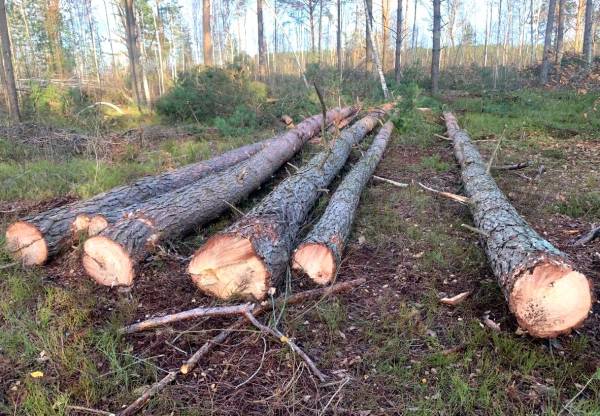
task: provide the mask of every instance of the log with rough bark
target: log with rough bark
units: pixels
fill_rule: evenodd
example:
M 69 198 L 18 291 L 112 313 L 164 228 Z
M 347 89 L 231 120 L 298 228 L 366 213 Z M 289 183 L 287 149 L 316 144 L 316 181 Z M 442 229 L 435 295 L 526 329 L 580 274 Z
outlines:
M 511 311 L 516 317 L 520 327 L 535 337 L 548 338 L 569 332 L 583 323 L 591 309 L 592 298 L 589 280 L 581 273 L 577 272 L 564 254 L 543 238 L 521 217 L 486 170 L 486 164 L 466 132 L 460 129 L 454 115 L 445 112 L 444 116 L 449 136 L 453 139 L 454 153 L 461 167 L 462 180 L 474 221 L 482 239 L 490 265 L 507 300 Z
M 295 128 L 288 131 L 255 155 L 223 171 L 207 176 L 202 180 L 150 199 L 133 207 L 126 217 L 105 229 L 102 233 L 87 240 L 84 245 L 83 264 L 87 273 L 100 284 L 112 286 L 128 286 L 132 284 L 135 274 L 135 268 L 159 242 L 178 238 L 192 231 L 197 227 L 217 217 L 223 212 L 244 198 L 266 181 L 312 137 L 320 131 L 322 119 L 319 115 L 306 119 Z M 331 110 L 327 114 L 327 122 L 339 121 L 354 112 L 353 108 Z
M 119 186 L 85 201 L 80 201 L 46 211 L 36 215 L 24 218 L 12 224 L 6 231 L 6 243 L 8 251 L 17 259 L 27 265 L 40 265 L 69 245 L 75 236 L 81 233 L 92 235 L 96 235 L 110 224 L 121 218 L 127 208 L 151 198 L 193 183 L 208 175 L 224 170 L 249 158 L 271 144 L 282 140 L 283 134 L 260 142 L 240 147 L 208 160 L 198 162 L 160 175 L 143 177 L 130 185 Z
M 126 216 L 131 210 L 129 206 L 117 209 L 105 214 L 97 214 L 89 218 L 87 232 L 88 238 L 99 234 L 111 224 L 115 223 Z M 349 125 L 353 119 L 357 116 L 357 111 L 352 115 L 339 121 L 334 120 L 328 130 L 329 134 L 337 134 L 342 129 Z M 309 142 L 315 144 L 321 141 L 320 135 L 316 135 L 310 139 Z M 274 137 L 271 141 L 276 139 Z
M 210 238 L 194 255 L 188 269 L 196 285 L 205 292 L 219 298 L 226 299 L 237 296 L 262 300 L 271 286 L 275 286 L 286 269 L 292 248 L 301 226 L 323 189 L 327 187 L 345 163 L 350 153 L 352 146 L 361 141 L 380 121 L 393 105 L 386 105 L 381 108 L 371 112 L 346 130 L 332 143 L 330 148 L 318 154 L 294 175 L 286 179 L 245 216 L 228 228 Z
M 392 122 L 387 122 L 380 130 L 367 152 L 345 177 L 331 198 L 325 211 L 317 223 L 296 250 L 292 260 L 292 268 L 309 276 L 315 283 L 324 285 L 330 283 L 335 277 L 346 240 L 349 235 L 361 194 L 363 190 L 381 159 L 389 141 L 393 127 Z

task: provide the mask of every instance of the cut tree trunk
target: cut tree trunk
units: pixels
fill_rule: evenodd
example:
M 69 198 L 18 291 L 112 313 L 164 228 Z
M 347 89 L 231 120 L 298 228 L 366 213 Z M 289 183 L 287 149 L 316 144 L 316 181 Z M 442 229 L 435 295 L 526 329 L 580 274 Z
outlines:
M 462 180 L 465 191 L 470 200 L 470 206 L 475 225 L 480 232 L 490 265 L 507 300 L 511 311 L 516 316 L 519 326 L 535 337 L 546 338 L 555 337 L 581 325 L 588 315 L 592 301 L 590 283 L 586 276 L 576 271 L 565 255 L 534 231 L 521 217 L 502 192 L 487 171 L 487 166 L 466 132 L 460 129 L 454 116 L 450 113 L 444 114 L 449 137 L 453 139 L 455 155 L 462 169 Z
M 264 149 L 245 161 L 220 172 L 206 177 L 202 180 L 149 200 L 136 206 L 127 217 L 109 227 L 100 234 L 87 240 L 84 245 L 83 264 L 87 273 L 100 284 L 112 286 L 128 286 L 133 283 L 136 267 L 153 249 L 159 242 L 178 238 L 192 231 L 197 227 L 217 217 L 223 212 L 244 198 L 266 181 L 312 137 L 321 130 L 322 116 L 318 115 L 306 119 L 295 128 L 286 132 Z M 327 124 L 347 117 L 354 112 L 355 108 L 334 109 L 327 113 Z
M 91 217 L 87 216 L 81 220 L 77 218 L 76 222 L 84 225 L 89 221 L 87 228 L 88 237 L 92 237 L 99 234 L 110 225 L 115 223 L 124 218 L 136 207 L 128 206 L 107 211 L 103 214 L 97 214 Z M 352 115 L 339 121 L 334 121 L 328 130 L 328 134 L 336 134 L 353 121 L 357 115 L 355 111 Z M 279 136 L 272 138 L 259 143 L 245 146 L 248 150 L 248 158 L 274 141 L 278 140 Z M 312 143 L 318 143 L 322 140 L 320 136 L 315 136 L 309 140 Z M 222 170 L 221 169 L 206 173 L 208 174 L 213 173 Z M 169 191 L 183 186 L 182 185 L 169 189 Z M 236 163 L 232 163 L 224 168 L 226 168 L 234 165 Z M 185 185 L 191 183 L 189 180 Z M 160 193 L 155 194 L 160 196 Z M 166 193 L 167 191 L 161 192 Z M 294 128 L 295 126 L 290 127 Z
M 224 299 L 239 296 L 247 298 L 264 299 L 270 287 L 275 286 L 286 269 L 293 246 L 303 222 L 321 193 L 329 184 L 345 163 L 353 145 L 359 142 L 372 131 L 393 105 L 385 105 L 380 109 L 371 112 L 346 130 L 332 143 L 330 148 L 318 154 L 294 175 L 286 179 L 244 217 L 225 230 L 211 237 L 194 255 L 188 269 L 195 284 L 206 293 Z
M 380 130 L 367 152 L 345 177 L 331 198 L 325 211 L 319 221 L 295 251 L 292 262 L 292 268 L 297 271 L 301 271 L 307 274 L 315 283 L 324 285 L 330 283 L 335 277 L 346 240 L 349 235 L 362 192 L 382 157 L 390 138 L 393 127 L 392 122 L 387 122 Z
M 72 243 L 72 237 L 82 232 L 94 235 L 108 225 L 110 217 L 114 217 L 127 207 L 194 182 L 209 174 L 228 168 L 248 158 L 264 148 L 270 141 L 264 141 L 234 149 L 212 159 L 189 165 L 174 171 L 142 178 L 130 185 L 120 186 L 82 202 L 77 202 L 49 210 L 36 215 L 24 218 L 12 224 L 6 231 L 6 246 L 12 256 L 27 265 L 39 265 Z

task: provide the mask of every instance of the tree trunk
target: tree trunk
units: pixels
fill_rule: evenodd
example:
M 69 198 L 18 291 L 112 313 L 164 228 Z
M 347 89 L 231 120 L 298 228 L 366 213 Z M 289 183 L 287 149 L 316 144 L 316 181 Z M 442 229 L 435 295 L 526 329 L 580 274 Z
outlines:
M 113 80 L 115 83 L 118 78 L 117 74 L 116 57 L 114 50 L 112 33 L 111 29 L 109 16 L 107 4 L 107 0 L 103 0 L 103 3 L 105 15 L 108 41 L 109 43 L 111 54 L 111 65 L 113 76 Z
M 347 237 L 350 233 L 352 225 L 362 192 L 371 177 L 383 155 L 389 141 L 393 128 L 392 122 L 387 122 L 380 130 L 367 152 L 345 177 L 331 198 L 325 211 L 315 226 L 295 251 L 292 262 L 293 269 L 306 273 L 315 283 L 324 285 L 330 283 L 336 275 Z
M 542 64 L 540 72 L 540 83 L 543 85 L 548 82 L 548 76 L 550 65 L 550 55 L 552 51 L 552 37 L 554 24 L 556 4 L 556 0 L 549 0 L 547 19 L 545 32 L 544 47 L 543 57 Z
M 488 47 L 489 33 L 491 29 L 491 23 L 492 15 L 491 10 L 492 12 L 492 6 L 490 2 L 490 5 L 489 10 L 486 6 L 486 17 L 485 30 L 484 45 L 484 49 L 483 66 L 487 68 L 488 58 Z
M 260 78 L 266 77 L 266 67 L 267 63 L 266 52 L 266 46 L 264 34 L 263 9 L 262 4 L 262 0 L 257 0 L 257 11 L 258 33 L 258 50 L 259 70 L 259 74 Z
M 337 70 L 341 75 L 343 67 L 342 62 L 342 11 L 341 0 L 337 0 L 337 18 L 336 41 L 337 65 Z
M 586 4 L 585 17 L 584 29 L 583 44 L 583 52 L 584 59 L 588 67 L 591 67 L 593 59 L 593 16 L 594 0 L 587 0 Z
M 211 20 L 211 0 L 202 0 L 203 8 L 202 20 L 203 40 L 203 53 L 204 65 L 209 66 L 213 66 L 213 47 L 212 43 Z
M 434 95 L 439 93 L 439 82 L 440 60 L 440 55 L 441 47 L 440 43 L 441 37 L 441 0 L 433 0 L 433 6 L 434 10 L 433 19 L 433 35 L 432 58 L 431 74 L 432 92 Z
M 154 176 L 143 177 L 132 184 L 114 188 L 85 201 L 77 202 L 49 210 L 36 215 L 24 218 L 12 224 L 6 231 L 6 246 L 13 256 L 27 265 L 41 265 L 50 257 L 55 255 L 70 244 L 74 235 L 87 232 L 93 236 L 124 215 L 125 208 L 156 196 L 190 184 L 210 174 L 223 170 L 241 162 L 263 149 L 270 141 L 264 141 L 234 149 L 214 158 L 186 166 L 174 171 Z
M 395 61 L 394 65 L 395 71 L 395 79 L 398 84 L 401 80 L 402 76 L 401 65 L 401 55 L 402 49 L 404 16 L 403 15 L 403 0 L 398 0 L 397 7 L 396 35 L 395 54 Z
M 385 74 L 386 63 L 386 59 L 388 46 L 389 28 L 389 0 L 382 0 L 382 42 L 381 65 L 382 69 Z
M 112 286 L 128 286 L 133 284 L 136 266 L 162 241 L 179 238 L 218 216 L 226 210 L 247 196 L 264 182 L 302 147 L 304 143 L 321 130 L 322 116 L 309 117 L 293 129 L 281 135 L 264 149 L 248 159 L 234 166 L 213 175 L 207 176 L 203 180 L 151 199 L 134 207 L 127 217 L 105 230 L 99 235 L 88 239 L 84 245 L 83 264 L 87 273 L 100 284 Z M 327 123 L 336 122 L 351 115 L 355 108 L 333 109 L 327 113 Z
M 155 34 L 156 50 L 158 62 L 157 72 L 158 70 L 159 92 L 159 97 L 165 93 L 164 72 L 164 68 L 162 52 L 162 40 L 160 34 L 158 23 L 160 10 L 159 0 L 156 0 L 156 13 L 152 12 L 153 21 Z
M 531 56 L 531 60 L 530 64 L 532 65 L 534 64 L 536 59 L 535 44 L 535 37 L 534 20 L 535 22 L 534 15 L 534 0 L 530 0 L 530 38 Z
M 385 101 L 389 99 L 389 92 L 383 71 L 382 65 L 376 45 L 373 28 L 371 26 L 372 19 L 367 19 L 367 25 L 369 28 L 370 41 L 372 46 L 371 49 L 372 55 L 374 59 L 384 97 Z M 365 5 L 366 5 L 369 0 L 365 0 Z
M 564 50 L 564 42 L 565 20 L 567 12 L 566 7 L 566 0 L 559 0 L 558 7 L 558 25 L 556 38 L 555 51 L 555 61 L 557 66 L 560 67 L 562 63 L 563 54 Z
M 278 285 L 281 276 L 286 270 L 292 249 L 300 229 L 322 190 L 326 188 L 345 163 L 353 145 L 361 141 L 380 121 L 393 106 L 388 104 L 382 110 L 374 111 L 343 132 L 333 143 L 331 148 L 318 154 L 294 175 L 285 180 L 239 221 L 210 238 L 194 255 L 188 269 L 195 284 L 205 293 L 224 299 L 239 296 L 261 300 L 265 297 L 270 287 Z
M 581 50 L 582 46 L 584 22 L 586 0 L 578 0 L 577 12 L 576 16 L 575 35 L 575 50 L 577 51 Z
M 139 111 L 141 111 L 142 97 L 138 74 L 139 53 L 137 49 L 137 26 L 135 20 L 135 16 L 133 8 L 133 0 L 124 0 L 125 19 L 126 42 L 130 67 L 131 81 L 136 99 L 136 103 Z
M 318 63 L 321 64 L 322 56 L 322 28 L 323 8 L 323 4 L 324 0 L 320 0 L 319 3 L 319 8 L 318 29 Z
M 20 122 L 20 113 L 15 79 L 12 58 L 12 52 L 6 14 L 5 0 L 0 0 L 0 45 L 2 52 L 2 56 L 4 72 L 4 77 L 3 77 L 8 98 L 9 110 L 11 118 L 15 123 Z
M 548 338 L 555 337 L 581 325 L 586 318 L 591 308 L 591 294 L 590 283 L 584 275 L 574 270 L 565 255 L 538 234 L 522 219 L 487 171 L 487 165 L 470 139 L 466 131 L 460 129 L 456 120 L 450 112 L 444 114 L 449 137 L 453 139 L 455 155 L 461 167 L 461 176 L 466 195 L 469 199 L 471 212 L 476 226 L 482 236 L 482 242 L 491 267 L 508 302 L 511 312 L 515 315 L 520 326 L 534 337 Z
M 411 45 L 414 50 L 412 55 L 416 54 L 417 40 L 417 23 L 416 25 L 417 18 L 417 14 L 418 0 L 414 0 L 413 21 L 411 39 Z M 414 64 L 414 57 L 413 55 L 413 62 Z
M 365 0 L 365 26 L 366 34 L 365 38 L 366 50 L 366 69 L 367 73 L 370 73 L 372 69 L 372 53 L 374 46 L 371 41 L 372 15 L 372 0 Z

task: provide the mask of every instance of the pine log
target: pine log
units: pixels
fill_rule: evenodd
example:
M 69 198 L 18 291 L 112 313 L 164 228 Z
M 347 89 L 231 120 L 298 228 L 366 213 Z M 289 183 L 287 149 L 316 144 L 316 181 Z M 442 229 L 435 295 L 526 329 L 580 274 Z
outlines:
M 89 218 L 87 230 L 88 238 L 99 234 L 111 224 L 114 224 L 128 214 L 132 209 L 128 206 L 120 209 L 114 210 L 104 214 L 97 214 Z M 341 119 L 340 121 L 334 120 L 328 130 L 329 134 L 336 134 L 345 127 L 357 116 L 356 109 L 353 114 L 348 117 Z M 320 141 L 320 135 L 316 135 L 308 141 L 311 143 L 315 143 L 315 139 Z
M 380 130 L 367 152 L 345 177 L 331 198 L 325 211 L 318 222 L 295 251 L 292 261 L 292 268 L 299 272 L 303 272 L 316 283 L 323 285 L 330 283 L 336 275 L 338 267 L 346 240 L 349 235 L 362 192 L 382 157 L 390 139 L 393 128 L 392 122 L 387 122 Z
M 320 131 L 323 116 L 317 115 L 305 120 L 253 156 L 223 171 L 207 176 L 202 180 L 148 200 L 138 205 L 124 218 L 107 228 L 100 234 L 87 240 L 84 245 L 83 264 L 87 273 L 101 284 L 111 286 L 128 286 L 133 283 L 136 266 L 162 241 L 176 239 L 192 231 L 197 227 L 217 217 L 231 206 L 244 198 L 266 181 L 312 137 Z M 330 110 L 327 114 L 327 123 L 338 121 L 350 115 L 355 110 L 352 108 Z
M 12 224 L 6 231 L 6 243 L 8 251 L 17 259 L 28 265 L 40 265 L 52 256 L 58 253 L 72 241 L 72 237 L 80 232 L 86 232 L 90 222 L 90 216 L 94 214 L 107 214 L 155 196 L 189 184 L 207 175 L 230 167 L 248 158 L 265 147 L 266 142 L 260 142 L 231 150 L 219 156 L 155 176 L 144 177 L 129 185 L 119 186 L 85 201 L 80 201 L 46 211 L 36 215 L 24 218 Z M 96 221 L 102 221 L 100 216 Z
M 449 137 L 453 139 L 454 153 L 461 167 L 462 180 L 476 228 L 481 236 L 489 263 L 508 302 L 511 312 L 516 316 L 519 326 L 534 337 L 549 338 L 567 333 L 581 325 L 590 312 L 592 301 L 590 282 L 587 277 L 577 271 L 564 254 L 543 238 L 521 217 L 488 173 L 486 164 L 466 132 L 460 129 L 454 116 L 450 113 L 444 114 Z
M 211 237 L 194 255 L 188 269 L 195 284 L 205 293 L 224 299 L 236 297 L 263 299 L 271 287 L 277 285 L 287 266 L 292 248 L 298 233 L 307 215 L 318 198 L 322 189 L 327 187 L 345 163 L 351 151 L 351 147 L 363 139 L 380 121 L 393 105 L 386 105 L 379 109 L 371 112 L 346 130 L 332 143 L 330 148 L 316 155 L 301 169 L 294 175 L 286 179 L 246 215 L 227 229 Z

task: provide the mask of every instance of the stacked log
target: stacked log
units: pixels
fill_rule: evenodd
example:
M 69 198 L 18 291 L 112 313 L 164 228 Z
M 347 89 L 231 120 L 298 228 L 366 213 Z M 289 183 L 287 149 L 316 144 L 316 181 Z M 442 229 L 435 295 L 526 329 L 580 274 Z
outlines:
M 214 158 L 189 165 L 182 168 L 155 176 L 144 177 L 129 185 L 119 186 L 85 201 L 80 201 L 24 218 L 12 224 L 6 231 L 6 246 L 11 255 L 25 265 L 40 265 L 69 245 L 74 237 L 80 233 L 95 235 L 122 216 L 125 209 L 151 198 L 193 183 L 208 175 L 221 171 L 237 164 L 251 157 L 271 144 L 284 139 L 280 136 L 234 149 Z M 333 118 L 328 121 L 337 121 L 343 118 Z
M 223 212 L 244 198 L 266 181 L 312 137 L 319 132 L 322 124 L 322 116 L 318 115 L 306 119 L 250 158 L 220 172 L 207 176 L 202 180 L 148 200 L 133 207 L 126 217 L 105 229 L 102 233 L 87 240 L 84 245 L 83 264 L 87 273 L 101 284 L 111 286 L 128 286 L 133 283 L 136 267 L 161 241 L 178 238 L 192 231 L 197 227 L 217 217 Z M 327 114 L 327 124 L 344 119 L 354 112 L 354 108 L 330 110 Z
M 450 113 L 444 114 L 449 137 L 453 140 L 454 152 L 461 167 L 461 175 L 475 225 L 479 231 L 489 263 L 508 302 L 511 312 L 515 315 L 520 327 L 534 337 L 547 338 L 558 336 L 580 326 L 589 314 L 592 302 L 590 283 L 586 276 L 576 271 L 565 255 L 531 228 L 507 199 L 487 171 L 487 165 L 465 131 L 460 129 L 454 116 Z
M 350 231 L 360 199 L 361 194 L 381 159 L 389 141 L 393 127 L 392 122 L 387 122 L 380 130 L 367 152 L 345 177 L 331 198 L 325 211 L 317 223 L 296 250 L 292 260 L 292 267 L 295 271 L 303 272 L 316 283 L 323 285 L 330 283 L 336 275 L 345 243 Z
M 294 175 L 286 179 L 245 216 L 228 228 L 210 238 L 194 255 L 188 269 L 195 284 L 206 293 L 224 299 L 238 296 L 248 298 L 263 299 L 270 288 L 277 285 L 287 266 L 293 246 L 303 222 L 321 193 L 330 183 L 345 163 L 353 146 L 364 138 L 380 121 L 393 106 L 386 105 L 372 112 L 341 133 L 328 150 L 319 153 Z

